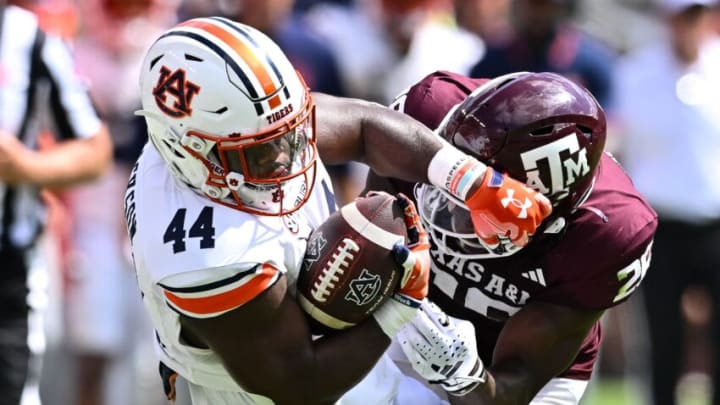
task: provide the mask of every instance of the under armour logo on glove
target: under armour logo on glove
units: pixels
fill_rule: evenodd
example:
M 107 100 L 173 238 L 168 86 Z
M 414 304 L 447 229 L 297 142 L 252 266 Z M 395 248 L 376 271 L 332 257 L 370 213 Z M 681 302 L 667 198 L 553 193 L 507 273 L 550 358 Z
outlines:
M 507 189 L 507 196 L 501 200 L 501 204 L 506 208 L 511 204 L 520 209 L 517 218 L 522 219 L 527 218 L 528 213 L 527 209 L 531 207 L 532 203 L 529 198 L 525 198 L 523 202 L 515 197 L 514 199 L 515 189 Z
M 551 203 L 546 197 L 522 183 L 487 166 L 481 185 L 465 200 L 470 211 L 475 231 L 482 240 L 489 246 L 497 246 L 501 241 L 508 240 L 513 244 L 519 247 L 525 246 L 540 224 L 552 211 Z

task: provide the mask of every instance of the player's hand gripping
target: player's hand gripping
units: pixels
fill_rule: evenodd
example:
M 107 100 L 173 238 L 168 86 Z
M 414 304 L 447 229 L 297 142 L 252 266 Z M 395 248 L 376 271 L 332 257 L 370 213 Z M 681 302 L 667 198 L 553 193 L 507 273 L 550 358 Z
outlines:
M 394 259 L 402 271 L 399 285 L 392 298 L 386 301 L 373 315 L 385 333 L 392 338 L 403 325 L 414 317 L 421 303 L 428 293 L 428 288 L 430 268 L 429 237 L 422 224 L 414 203 L 404 194 L 398 193 L 396 202 L 403 210 L 408 239 L 407 245 L 399 243 L 393 247 L 392 254 Z
M 396 195 L 397 204 L 403 209 L 408 238 L 408 245 L 396 244 L 393 248 L 393 254 L 395 261 L 404 269 L 397 293 L 415 301 L 418 307 L 428 293 L 428 284 L 430 268 L 429 237 L 423 226 L 418 213 L 414 204 L 408 197 L 400 193 Z
M 522 183 L 487 166 L 479 186 L 467 194 L 465 201 L 470 211 L 475 231 L 480 238 L 489 246 L 493 248 L 506 241 L 519 248 L 525 246 L 540 224 L 552 212 L 552 205 L 546 197 Z
M 397 339 L 416 372 L 430 382 L 439 384 L 450 394 L 458 396 L 466 394 L 471 391 L 479 384 L 485 382 L 486 376 L 484 365 L 477 352 L 474 326 L 468 321 L 450 317 L 434 304 L 426 300 L 422 305 L 415 318 L 404 326 L 397 334 Z

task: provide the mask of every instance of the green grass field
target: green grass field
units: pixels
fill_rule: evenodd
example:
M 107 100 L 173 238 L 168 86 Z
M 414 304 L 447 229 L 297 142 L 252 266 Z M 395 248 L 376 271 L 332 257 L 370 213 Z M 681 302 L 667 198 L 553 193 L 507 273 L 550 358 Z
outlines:
M 633 385 L 622 380 L 615 380 L 601 379 L 589 387 L 583 400 L 581 405 L 641 405 L 644 401 L 638 389 Z
M 648 403 L 641 389 L 638 385 L 627 380 L 613 379 L 599 379 L 589 387 L 583 400 L 581 405 L 646 405 Z M 710 405 L 709 392 L 708 379 L 700 376 L 691 377 L 683 380 L 678 388 L 679 405 Z

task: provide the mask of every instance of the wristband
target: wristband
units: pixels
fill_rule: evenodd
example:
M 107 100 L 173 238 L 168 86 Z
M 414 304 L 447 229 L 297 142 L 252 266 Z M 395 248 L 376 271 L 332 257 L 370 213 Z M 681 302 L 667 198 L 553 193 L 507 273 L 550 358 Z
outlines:
M 384 333 L 392 339 L 396 336 L 400 329 L 408 322 L 414 318 L 419 309 L 419 305 L 406 305 L 406 303 L 402 303 L 393 297 L 380 306 L 373 314 L 373 316 Z
M 428 178 L 431 184 L 444 189 L 464 201 L 468 192 L 478 178 L 482 177 L 485 173 L 487 166 L 452 146 L 446 143 L 432 158 L 428 167 Z

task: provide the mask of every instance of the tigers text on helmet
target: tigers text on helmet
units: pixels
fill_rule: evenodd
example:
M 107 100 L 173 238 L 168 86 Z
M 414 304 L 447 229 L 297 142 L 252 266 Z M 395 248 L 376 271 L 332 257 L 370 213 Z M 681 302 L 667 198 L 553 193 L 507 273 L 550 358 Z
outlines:
M 597 166 L 602 155 L 606 138 L 606 122 L 603 109 L 589 91 L 559 74 L 519 72 L 498 77 L 485 83 L 449 112 L 438 129 L 439 134 L 450 143 L 497 170 L 525 183 L 548 197 L 553 205 L 553 218 L 564 217 L 575 209 L 586 199 L 593 187 Z M 445 197 L 439 190 L 424 186 L 418 190 L 418 199 L 421 215 L 427 222 L 426 227 L 442 233 L 434 238 L 439 244 L 453 237 L 477 258 L 507 256 L 520 250 L 508 243 L 487 247 L 471 232 L 461 232 L 456 213 L 449 213 L 460 204 Z M 522 204 L 508 196 L 507 203 Z M 444 215 L 457 218 L 453 221 L 439 217 Z
M 142 110 L 137 112 L 146 118 L 150 140 L 164 160 L 175 177 L 196 191 L 219 203 L 258 215 L 283 215 L 299 209 L 309 198 L 316 176 L 315 108 L 307 86 L 281 50 L 270 38 L 253 28 L 224 18 L 211 17 L 188 20 L 165 32 L 147 51 L 140 75 Z

